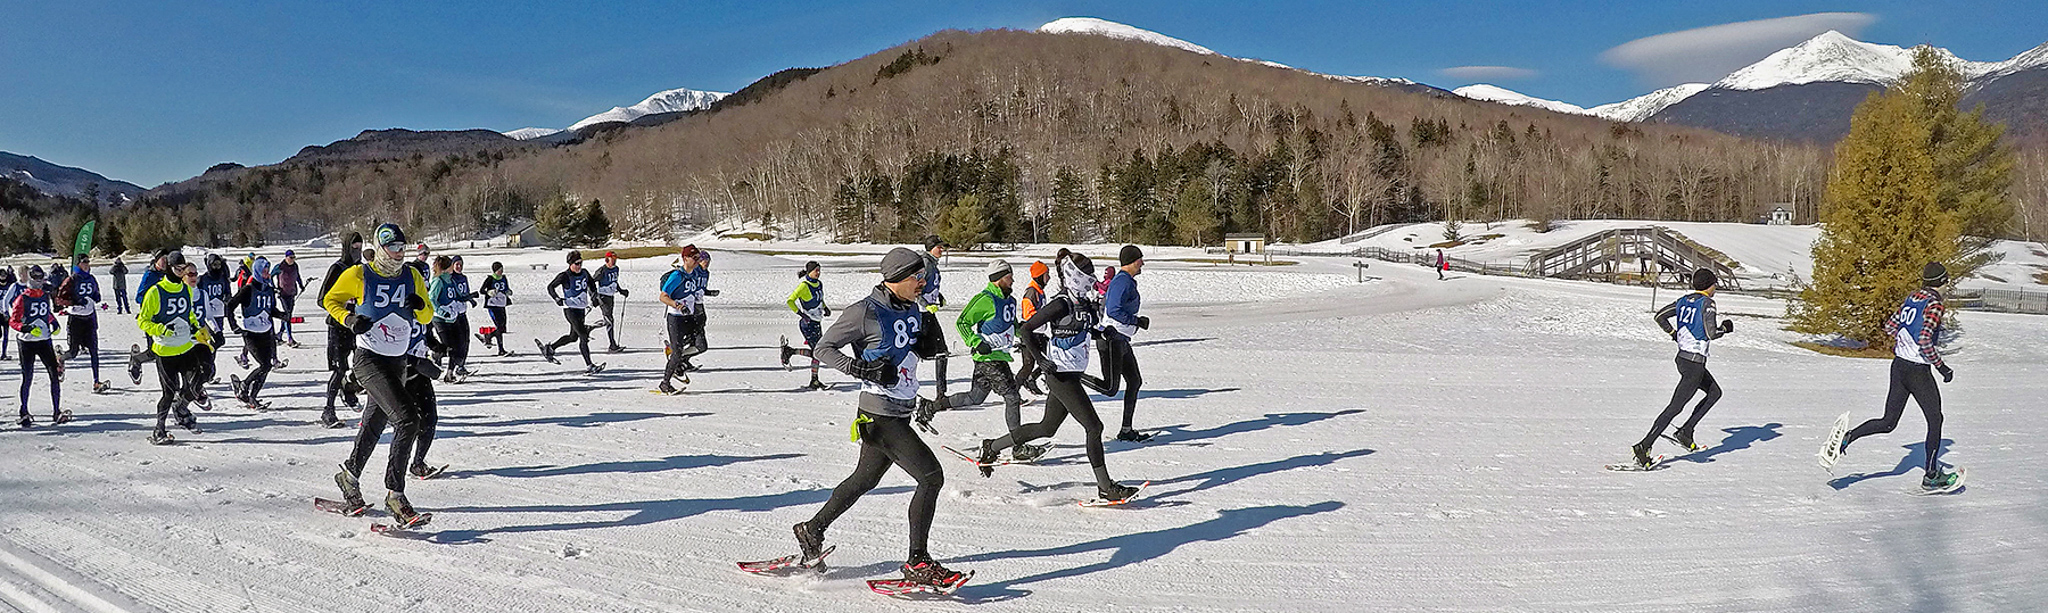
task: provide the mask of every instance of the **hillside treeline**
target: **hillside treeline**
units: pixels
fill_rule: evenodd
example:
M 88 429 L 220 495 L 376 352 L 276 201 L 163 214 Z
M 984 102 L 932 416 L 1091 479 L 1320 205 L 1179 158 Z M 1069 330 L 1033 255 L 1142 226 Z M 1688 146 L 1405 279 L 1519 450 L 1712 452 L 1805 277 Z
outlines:
M 1227 232 L 1256 232 L 1287 241 L 1320 240 L 1395 221 L 1624 218 L 1749 222 L 1784 202 L 1801 222 L 1814 221 L 1830 158 L 1824 147 L 1764 142 L 1676 126 L 1628 124 L 1466 100 L 1097 36 L 949 31 L 816 72 L 792 71 L 751 88 L 748 99 L 659 126 L 605 132 L 579 144 L 551 148 L 361 162 L 318 162 L 223 170 L 157 193 L 133 214 L 194 245 L 302 238 L 391 218 L 435 234 L 489 234 L 550 204 L 601 202 L 616 239 L 661 241 L 689 228 L 739 221 L 758 222 L 784 236 L 829 234 L 844 240 L 900 241 L 938 229 L 991 242 L 1111 240 L 1208 245 Z M 2038 156 L 2022 156 L 2023 163 L 2048 167 Z

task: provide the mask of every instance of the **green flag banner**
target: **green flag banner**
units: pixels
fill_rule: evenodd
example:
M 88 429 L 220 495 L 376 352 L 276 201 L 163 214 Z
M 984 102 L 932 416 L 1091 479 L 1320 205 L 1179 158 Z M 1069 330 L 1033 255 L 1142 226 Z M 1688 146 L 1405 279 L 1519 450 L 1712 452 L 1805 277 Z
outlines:
M 75 241 L 73 255 L 81 255 L 89 253 L 92 248 L 96 226 L 96 220 L 89 220 L 80 228 Z

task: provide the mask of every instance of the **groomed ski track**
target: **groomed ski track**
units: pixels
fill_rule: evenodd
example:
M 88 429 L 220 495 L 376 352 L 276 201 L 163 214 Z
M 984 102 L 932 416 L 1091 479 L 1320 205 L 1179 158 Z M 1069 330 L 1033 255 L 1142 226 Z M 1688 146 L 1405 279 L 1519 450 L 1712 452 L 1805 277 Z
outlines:
M 1727 393 L 1700 431 L 1710 449 L 1648 474 L 1607 472 L 1670 397 L 1673 347 L 1650 320 L 1650 291 L 1584 283 L 1478 277 L 1374 262 L 1363 285 L 1346 259 L 1266 269 L 1155 261 L 1139 281 L 1154 328 L 1137 340 L 1146 386 L 1136 422 L 1161 434 L 1149 445 L 1108 442 L 1110 471 L 1125 482 L 1154 481 L 1143 500 L 1123 509 L 1077 509 L 1092 492 L 1077 425 L 1066 424 L 1038 466 L 1001 466 L 989 480 L 950 459 L 931 550 L 950 567 L 979 572 L 954 598 L 911 602 L 870 594 L 860 580 L 896 576 L 911 480 L 897 471 L 829 531 L 833 569 L 822 577 L 750 577 L 731 565 L 791 553 L 788 525 L 808 518 L 850 468 L 858 449 L 846 439 L 855 393 L 848 377 L 827 372 L 833 392 L 799 392 L 809 375 L 776 364 L 775 338 L 798 335 L 783 301 L 805 256 L 773 257 L 719 251 L 714 262 L 708 352 L 685 395 L 650 396 L 663 358 L 654 283 L 669 258 L 626 261 L 623 355 L 594 355 L 611 369 L 587 378 L 571 345 L 553 366 L 532 355 L 530 338 L 556 338 L 566 327 L 542 288 L 561 265 L 558 252 L 469 257 L 474 285 L 494 258 L 505 261 L 516 293 L 509 360 L 473 346 L 470 383 L 439 386 L 442 419 L 432 461 L 454 465 L 442 479 L 407 483 L 414 505 L 437 516 L 424 539 L 370 535 L 382 512 L 351 519 L 314 511 L 354 432 L 317 428 L 325 334 L 311 323 L 265 394 L 280 410 L 256 415 L 230 407 L 199 415 L 206 431 L 158 448 L 144 442 L 156 395 L 153 366 L 136 390 L 113 357 L 102 365 L 116 392 L 89 395 L 85 359 L 71 361 L 65 399 L 77 423 L 0 434 L 0 606 L 25 611 L 1189 611 L 1874 611 L 2024 610 L 2048 597 L 2048 504 L 2039 407 L 2048 396 L 2048 318 L 1964 312 L 1954 385 L 1943 386 L 1951 462 L 1971 468 L 1971 486 L 1955 496 L 1901 496 L 1917 480 L 1923 421 L 1911 406 L 1896 433 L 1859 442 L 1832 477 L 1814 465 L 1815 442 L 1841 410 L 1876 418 L 1885 394 L 1885 362 L 1820 356 L 1786 345 L 1781 303 L 1730 295 L 1719 300 L 1738 332 L 1716 344 L 1711 368 Z M 1000 432 L 1000 407 L 942 413 L 928 442 L 966 448 Z M 874 256 L 820 257 L 835 310 L 871 288 Z M 957 257 L 946 270 L 947 325 L 980 283 L 979 258 Z M 132 322 L 109 313 L 102 321 L 102 346 L 124 348 L 138 337 Z M 366 495 L 381 497 L 382 450 L 364 476 Z M 963 390 L 971 370 L 964 356 L 951 363 L 952 388 Z M 1097 408 L 1114 429 L 1121 404 L 1098 396 Z M 10 405 L 19 379 L 10 361 L 0 384 Z M 30 408 L 47 415 L 47 381 L 39 379 Z M 297 309 L 317 323 L 311 298 Z

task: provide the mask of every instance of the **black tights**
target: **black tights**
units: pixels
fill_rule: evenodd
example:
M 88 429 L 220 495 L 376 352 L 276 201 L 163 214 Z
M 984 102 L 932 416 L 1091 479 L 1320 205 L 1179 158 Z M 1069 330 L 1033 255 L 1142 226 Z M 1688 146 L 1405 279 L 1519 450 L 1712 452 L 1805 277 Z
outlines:
M 1123 399 L 1122 430 L 1131 430 L 1137 401 L 1143 378 L 1129 338 L 1113 331 L 1107 331 L 1098 344 L 1099 357 L 1103 365 L 1103 374 L 1101 378 L 1083 376 L 1084 383 L 1104 396 L 1116 396 L 1122 383 Z
M 51 339 L 38 341 L 21 340 L 18 349 L 21 372 L 20 399 L 20 414 L 24 417 L 29 416 L 29 398 L 34 378 L 36 362 L 40 359 L 51 380 L 52 415 L 61 412 L 59 375 L 62 369 L 55 350 L 55 341 Z
M 403 493 L 410 461 L 423 421 L 420 401 L 404 382 L 410 370 L 409 357 L 381 356 L 359 349 L 354 366 L 355 378 L 369 396 L 374 410 L 367 407 L 346 468 L 353 474 L 360 475 L 376 446 L 388 421 L 393 432 L 384 479 L 387 491 Z
M 585 324 L 586 309 L 572 308 L 563 308 L 564 313 L 570 328 L 569 332 L 549 345 L 551 351 L 562 347 L 572 342 L 577 343 L 581 355 L 587 366 L 594 365 L 590 355 L 589 346 L 590 328 Z
M 200 369 L 200 346 L 196 346 L 181 355 L 161 356 L 156 360 L 161 388 L 161 393 L 157 408 L 157 429 L 163 429 L 168 418 L 174 414 L 181 419 L 191 416 L 187 406 L 193 390 L 203 384 L 203 379 L 199 379 Z
M 507 318 L 506 307 L 488 306 L 486 308 L 493 321 L 493 332 L 486 337 L 502 351 L 506 350 L 503 343 L 503 338 L 506 332 Z
M 853 473 L 833 490 L 833 494 L 809 523 L 810 530 L 822 535 L 828 526 L 848 509 L 863 495 L 874 488 L 892 465 L 903 468 L 918 483 L 909 508 L 909 552 L 912 559 L 928 556 L 927 542 L 939 495 L 944 483 L 943 471 L 932 451 L 918 436 L 908 418 L 887 417 L 861 412 L 861 416 L 871 421 L 860 428 L 861 453 Z
M 469 325 L 465 313 L 450 321 L 436 321 L 434 325 L 438 331 L 438 336 L 444 344 L 448 361 L 448 370 L 453 371 L 466 365 L 470 344 Z
M 276 354 L 276 336 L 270 332 L 244 332 L 245 344 L 256 364 L 249 374 L 245 387 L 245 401 L 254 402 L 267 381 L 268 375 L 273 371 Z
M 1679 431 L 1690 433 L 1707 413 L 1722 396 L 1722 391 L 1704 363 L 1679 357 L 1675 359 L 1680 377 L 1679 382 L 1668 405 L 1655 421 L 1653 427 L 1639 444 L 1640 449 L 1652 447 L 1656 438 L 1661 435 L 1696 393 L 1704 391 L 1705 395 Z
M 1930 475 L 1938 472 L 1937 456 L 1939 452 L 1943 419 L 1941 397 L 1930 366 L 1896 358 L 1891 365 L 1890 386 L 1883 417 L 1867 421 L 1848 432 L 1841 443 L 1844 450 L 1852 442 L 1865 436 L 1893 432 L 1903 413 L 1907 398 L 1911 397 L 1921 407 L 1927 423 L 1925 472 Z
M 1082 374 L 1070 372 L 1052 372 L 1047 375 L 1045 414 L 1040 422 L 1023 425 L 993 443 L 993 447 L 999 449 L 1054 435 L 1069 415 L 1085 430 L 1086 454 L 1092 467 L 1099 487 L 1105 488 L 1116 483 L 1107 472 L 1102 440 L 1103 424 L 1080 381 Z

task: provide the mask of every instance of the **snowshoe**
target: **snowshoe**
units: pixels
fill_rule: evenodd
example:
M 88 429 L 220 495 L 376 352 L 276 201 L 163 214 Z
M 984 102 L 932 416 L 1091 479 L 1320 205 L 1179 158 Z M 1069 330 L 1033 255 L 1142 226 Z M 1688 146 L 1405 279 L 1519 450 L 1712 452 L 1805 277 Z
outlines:
M 1694 453 L 1706 450 L 1708 447 L 1699 444 L 1695 441 L 1693 431 L 1681 429 L 1674 432 L 1668 435 L 1664 435 L 1665 438 L 1679 445 L 1690 453 Z
M 245 370 L 251 369 L 251 362 L 249 358 L 246 354 L 236 356 L 235 360 L 239 367 Z
M 1079 506 L 1090 507 L 1114 506 L 1126 504 L 1135 498 L 1143 489 L 1149 485 L 1149 481 L 1136 486 L 1128 486 L 1114 483 L 1104 488 L 1099 488 L 1097 499 L 1079 502 Z
M 884 595 L 897 596 L 922 592 L 949 596 L 971 579 L 973 573 L 963 573 L 944 568 L 935 561 L 926 559 L 906 562 L 902 567 L 903 578 L 896 580 L 868 580 L 870 590 Z
M 533 340 L 540 353 L 541 357 L 546 361 L 553 364 L 561 363 L 555 358 L 553 349 L 538 339 Z
M 665 378 L 654 392 L 665 395 L 679 395 L 683 390 L 673 385 L 670 380 Z M 685 385 L 687 385 L 687 379 L 685 379 Z
M 781 336 L 779 342 L 779 348 L 780 362 L 786 372 L 792 369 L 790 361 L 795 354 L 795 350 L 788 345 L 786 336 Z
M 152 432 L 148 439 L 151 444 L 160 446 L 164 445 L 168 445 L 174 442 L 174 438 L 162 427 L 157 427 Z
M 178 417 L 177 425 L 191 433 L 197 434 L 202 432 L 195 416 L 187 414 Z
M 111 391 L 111 381 L 95 381 L 92 392 L 96 394 L 104 394 Z
M 616 354 L 624 353 L 626 349 L 622 346 L 617 345 L 613 345 L 607 348 L 607 353 Z
M 488 348 L 493 346 L 489 336 L 479 333 L 475 333 L 474 335 L 483 346 Z
M 434 478 L 444 473 L 449 466 L 445 464 L 437 467 L 431 466 L 424 464 L 414 464 L 408 471 L 410 475 L 419 480 L 426 480 Z
M 980 454 L 976 463 L 983 477 L 987 478 L 992 476 L 995 464 L 1000 460 L 1000 451 L 994 445 L 994 439 L 984 439 L 981 444 Z
M 33 428 L 35 424 L 32 416 L 27 414 L 22 414 L 16 422 L 18 426 L 23 429 Z
M 60 425 L 68 423 L 74 420 L 73 412 L 67 410 L 62 410 L 53 414 L 52 425 Z
M 340 501 L 316 497 L 312 500 L 314 508 L 318 510 L 350 517 L 357 517 L 366 514 L 370 507 L 358 501 L 355 505 L 345 501 Z
M 247 397 L 245 385 L 243 381 L 236 375 L 231 375 L 230 380 L 230 385 L 234 398 L 245 403 L 249 401 Z
M 386 495 L 385 505 L 392 518 L 394 523 L 390 525 L 377 524 L 372 526 L 372 532 L 385 532 L 409 530 L 425 525 L 431 521 L 432 513 L 419 513 L 411 506 L 402 493 L 392 492 Z
M 320 419 L 320 424 L 324 427 L 332 429 L 338 429 L 347 427 L 348 423 L 340 419 L 331 411 L 323 413 Z
M 289 348 L 296 349 L 302 349 L 302 344 L 295 340 L 287 340 L 285 345 Z
M 607 366 L 606 362 L 588 365 L 584 373 L 587 375 L 594 375 L 602 372 Z
M 1827 436 L 1823 440 L 1823 447 L 1817 455 L 1820 466 L 1832 473 L 1833 467 L 1846 455 L 1845 438 L 1849 430 L 1850 412 L 1845 412 L 1838 417 Z
M 1043 397 L 1047 394 L 1038 387 L 1035 377 L 1024 377 L 1021 382 L 1022 387 L 1027 390 L 1035 396 Z
M 1925 475 L 1921 481 L 1917 492 L 1908 492 L 1921 495 L 1949 494 L 1962 489 L 1966 470 L 1958 468 L 1953 472 L 1946 472 Z
M 1656 470 L 1664 467 L 1665 456 L 1649 456 L 1650 447 L 1646 445 L 1631 446 L 1632 458 L 1631 462 L 1605 465 L 1605 468 L 1612 471 L 1631 472 L 1640 472 Z
M 814 377 L 811 381 L 804 389 L 816 391 L 827 390 L 831 388 L 818 379 Z
M 1121 430 L 1116 437 L 1118 441 L 1142 443 L 1152 440 L 1155 435 L 1134 430 Z

